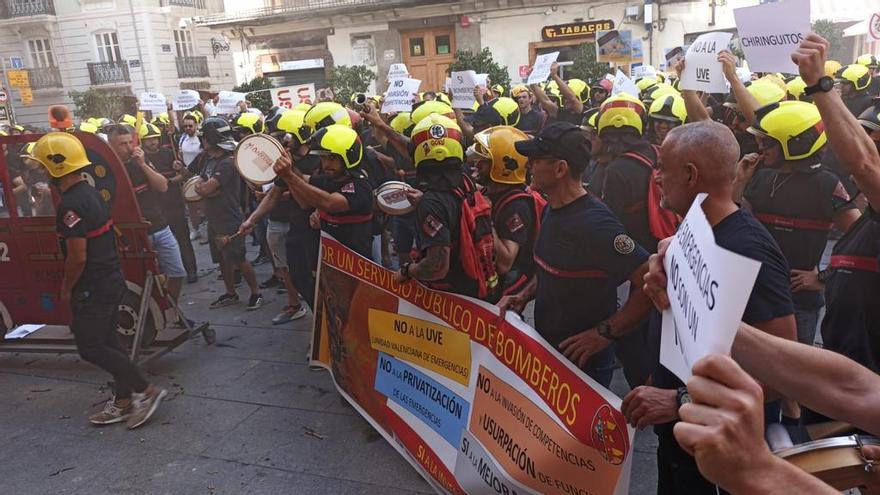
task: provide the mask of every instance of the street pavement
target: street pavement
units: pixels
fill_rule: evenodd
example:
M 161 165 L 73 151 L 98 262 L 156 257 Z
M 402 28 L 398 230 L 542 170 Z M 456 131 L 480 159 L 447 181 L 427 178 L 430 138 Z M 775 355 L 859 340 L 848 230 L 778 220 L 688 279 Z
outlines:
M 208 345 L 197 336 L 144 368 L 149 380 L 168 389 L 169 395 L 149 424 L 128 432 L 122 424 L 92 427 L 86 419 L 109 398 L 108 375 L 72 354 L 0 354 L 0 494 L 132 494 L 322 494 L 327 493 L 395 495 L 433 492 L 410 465 L 351 408 L 343 404 L 326 371 L 309 369 L 306 358 L 310 336 L 310 316 L 287 325 L 272 325 L 271 320 L 286 302 L 286 295 L 264 290 L 268 305 L 254 312 L 245 312 L 244 304 L 210 311 L 207 305 L 223 291 L 204 244 L 196 247 L 201 270 L 199 283 L 185 286 L 180 305 L 190 319 L 210 322 L 217 333 L 216 345 Z M 657 438 L 649 430 L 637 434 L 630 494 L 654 493 L 656 484 L 655 452 Z M 619 369 L 611 389 L 620 395 L 627 391 Z M 266 279 L 272 267 L 265 265 L 257 267 L 259 280 Z M 237 291 L 246 302 L 248 291 L 244 284 Z M 249 258 L 254 258 L 256 248 L 249 246 Z

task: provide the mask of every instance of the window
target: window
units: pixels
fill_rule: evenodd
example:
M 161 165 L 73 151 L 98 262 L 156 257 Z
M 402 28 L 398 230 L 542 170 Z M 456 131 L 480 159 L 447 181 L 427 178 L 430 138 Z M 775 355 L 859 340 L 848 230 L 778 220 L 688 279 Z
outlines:
M 194 47 L 192 35 L 192 31 L 188 30 L 174 30 L 174 39 L 178 58 L 179 57 L 190 57 L 194 56 Z
M 450 54 L 450 35 L 441 35 L 435 37 L 436 54 L 441 55 Z
M 31 60 L 31 66 L 34 68 L 44 68 L 55 67 L 55 62 L 51 46 L 48 39 L 36 39 L 28 41 L 28 47 Z
M 409 46 L 410 56 L 421 56 L 425 55 L 424 44 L 424 39 L 420 37 L 421 38 L 411 38 L 409 41 Z
M 96 48 L 97 48 L 99 61 L 107 63 L 121 63 L 122 59 L 116 32 L 108 32 L 95 34 Z

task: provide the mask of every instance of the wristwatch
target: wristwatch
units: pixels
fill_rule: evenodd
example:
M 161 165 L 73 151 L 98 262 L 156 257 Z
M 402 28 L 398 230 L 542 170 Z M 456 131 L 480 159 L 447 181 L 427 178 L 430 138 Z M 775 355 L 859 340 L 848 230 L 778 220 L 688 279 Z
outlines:
M 409 280 L 411 277 L 409 273 L 409 269 L 411 264 L 411 262 L 407 262 L 402 265 L 400 269 L 400 273 L 404 280 Z
M 611 340 L 618 340 L 618 337 L 611 334 L 612 330 L 610 324 L 606 319 L 597 325 L 597 333 L 604 338 Z
M 827 269 L 822 270 L 818 272 L 817 277 L 818 281 L 823 284 L 827 284 L 827 283 L 830 278 L 832 274 L 832 270 L 825 268 Z
M 679 387 L 677 390 L 676 399 L 677 405 L 679 408 L 683 405 L 692 402 L 691 396 L 689 395 L 687 387 Z
M 834 86 L 834 79 L 828 76 L 822 76 L 815 85 L 809 86 L 804 89 L 804 94 L 808 96 L 818 92 L 828 92 L 832 90 Z

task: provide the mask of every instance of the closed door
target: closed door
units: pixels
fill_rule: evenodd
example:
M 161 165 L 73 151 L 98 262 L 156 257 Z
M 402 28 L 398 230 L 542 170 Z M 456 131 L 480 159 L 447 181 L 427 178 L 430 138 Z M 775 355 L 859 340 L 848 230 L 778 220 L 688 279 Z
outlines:
M 439 91 L 445 82 L 447 76 L 446 70 L 453 60 L 455 52 L 455 45 L 454 28 L 450 26 L 403 32 L 402 37 L 403 60 L 410 73 L 411 77 L 422 81 L 421 91 Z

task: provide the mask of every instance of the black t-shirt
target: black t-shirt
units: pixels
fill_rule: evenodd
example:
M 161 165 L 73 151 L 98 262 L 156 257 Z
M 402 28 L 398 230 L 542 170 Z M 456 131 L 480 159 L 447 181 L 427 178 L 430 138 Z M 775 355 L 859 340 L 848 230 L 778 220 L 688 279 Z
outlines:
M 373 204 L 372 187 L 366 179 L 349 177 L 344 182 L 337 182 L 324 175 L 314 175 L 309 178 L 310 184 L 330 194 L 337 193 L 342 194 L 348 202 L 348 211 L 334 213 L 320 212 L 322 230 L 328 233 L 341 243 L 365 257 L 371 258 L 372 236 L 372 210 Z
M 652 170 L 648 165 L 633 157 L 620 155 L 605 167 L 605 173 L 602 199 L 624 226 L 636 242 L 651 253 L 656 252 L 658 240 L 651 234 L 648 217 L 648 188 L 651 180 Z M 630 151 L 646 158 L 656 164 L 656 152 L 654 147 L 647 143 L 643 143 Z
M 520 117 L 519 121 L 515 127 L 524 132 L 533 135 L 537 134 L 542 128 L 544 121 L 544 114 L 534 110 L 532 110 L 527 113 L 520 113 Z
M 288 211 L 289 216 L 287 220 L 291 225 L 291 229 L 311 229 L 309 222 L 309 217 L 315 208 L 307 208 L 303 209 L 291 196 L 292 206 Z M 292 165 L 305 175 L 311 176 L 320 173 L 321 163 L 319 156 L 313 155 L 307 155 L 301 158 L 297 158 Z M 287 183 L 280 178 L 276 178 L 273 185 L 286 191 L 289 189 Z
M 216 234 L 230 234 L 236 232 L 243 219 L 243 212 L 241 206 L 241 195 L 242 181 L 239 174 L 235 168 L 233 158 L 229 153 L 219 157 L 211 157 L 205 154 L 200 175 L 204 180 L 215 179 L 219 182 L 220 187 L 214 196 L 205 198 L 205 210 L 209 223 Z
M 822 157 L 822 165 L 837 176 L 849 195 L 852 201 L 860 192 L 852 178 L 851 174 L 844 168 L 839 159 L 830 146 L 827 146 Z
M 451 247 L 450 254 L 449 268 L 446 278 L 425 284 L 434 288 L 473 297 L 477 297 L 478 292 L 477 283 L 466 275 L 460 261 L 460 239 L 461 199 L 452 191 L 427 190 L 416 208 L 416 245 L 423 257 L 426 253 L 427 249 L 433 247 Z
M 604 189 L 606 173 L 609 164 L 600 162 L 594 158 L 591 161 L 584 173 L 582 177 L 582 181 L 587 189 L 598 197 L 602 197 Z
M 555 121 L 569 122 L 575 125 L 580 125 L 583 118 L 582 114 L 573 112 L 573 111 L 567 108 L 559 108 Z
M 62 194 L 56 216 L 56 231 L 60 237 L 62 252 L 66 258 L 67 254 L 66 239 L 83 238 L 87 239 L 87 250 L 86 265 L 73 290 L 78 291 L 105 289 L 110 290 L 121 289 L 123 279 L 108 207 L 96 190 L 84 181 L 74 185 Z
M 525 187 L 518 187 L 511 191 L 506 191 L 501 194 L 489 196 L 493 205 L 493 223 L 497 234 L 500 239 L 514 242 L 519 245 L 517 255 L 512 265 L 508 276 L 502 277 L 505 282 L 514 283 L 521 277 L 531 278 L 534 273 L 534 243 L 536 239 L 537 224 L 535 219 L 536 209 L 534 199 L 529 195 L 508 199 L 515 195 L 525 195 Z
M 867 90 L 844 99 L 844 103 L 848 110 L 856 117 L 860 116 L 865 110 L 872 106 L 872 97 Z
M 590 328 L 614 314 L 617 309 L 616 287 L 628 279 L 633 272 L 648 259 L 648 253 L 628 235 L 624 227 L 604 204 L 591 194 L 587 194 L 556 210 L 549 205 L 545 209 L 535 248 L 535 269 L 537 276 L 537 289 L 534 313 L 536 330 L 554 347 L 567 338 Z
M 765 168 L 757 171 L 747 187 L 744 196 L 751 206 L 752 213 L 766 228 L 775 239 L 791 268 L 802 270 L 811 270 L 818 266 L 826 246 L 828 235 L 833 225 L 833 216 L 840 210 L 854 207 L 844 187 L 835 174 L 821 168 L 784 174 L 777 170 Z M 817 308 L 823 305 L 822 291 L 800 291 L 792 294 L 795 305 L 800 308 Z
M 146 175 L 140 165 L 133 159 L 126 162 L 125 167 L 137 197 L 138 202 L 143 216 L 150 224 L 147 229 L 150 234 L 160 231 L 168 226 L 163 209 L 163 193 L 155 190 L 150 186 Z
M 154 168 L 168 180 L 168 190 L 164 193 L 160 193 L 161 201 L 163 208 L 177 212 L 184 210 L 185 206 L 181 190 L 181 182 L 171 182 L 181 174 L 173 168 L 173 163 L 175 159 L 173 151 L 167 148 L 161 148 L 155 153 L 146 153 L 147 161 L 152 164 Z

